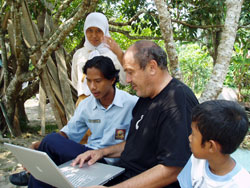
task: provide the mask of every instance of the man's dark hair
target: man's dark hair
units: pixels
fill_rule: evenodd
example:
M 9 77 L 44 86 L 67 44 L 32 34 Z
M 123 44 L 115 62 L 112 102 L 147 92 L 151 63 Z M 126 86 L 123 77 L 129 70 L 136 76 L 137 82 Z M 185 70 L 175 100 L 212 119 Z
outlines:
M 88 60 L 83 68 L 83 73 L 86 74 L 87 74 L 87 69 L 95 67 L 93 68 L 95 68 L 100 70 L 105 78 L 109 80 L 113 80 L 111 79 L 116 78 L 114 83 L 113 85 L 114 87 L 116 83 L 119 82 L 119 70 L 116 70 L 112 60 L 108 57 L 104 56 L 97 56 L 93 58 L 89 60 Z
M 248 119 L 246 113 L 243 108 L 237 103 L 232 101 L 220 100 L 213 100 L 211 101 L 207 101 L 194 107 L 192 115 L 192 121 L 196 123 L 197 127 L 200 132 L 202 136 L 202 146 L 206 141 L 213 140 L 217 142 L 221 145 L 221 153 L 226 154 L 230 154 L 234 152 L 238 147 L 243 140 L 248 130 L 248 123 L 249 125 Z
M 134 53 L 134 57 L 139 64 L 141 69 L 145 69 L 150 60 L 155 60 L 160 68 L 163 70 L 167 69 L 167 55 L 165 51 L 159 46 L 155 43 L 151 41 L 143 40 L 139 41 L 137 41 L 134 45 L 135 52 Z

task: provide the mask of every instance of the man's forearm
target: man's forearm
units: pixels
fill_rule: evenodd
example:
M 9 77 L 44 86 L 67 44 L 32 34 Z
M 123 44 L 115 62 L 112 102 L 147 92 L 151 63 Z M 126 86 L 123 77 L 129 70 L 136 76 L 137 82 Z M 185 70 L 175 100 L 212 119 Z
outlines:
M 113 188 L 157 188 L 166 186 L 176 181 L 177 181 L 177 176 L 181 170 L 183 168 L 179 167 L 168 167 L 160 164 L 138 175 L 112 187 Z
M 121 156 L 122 151 L 124 150 L 125 144 L 126 143 L 124 140 L 124 142 L 111 146 L 106 148 L 100 149 L 102 151 L 103 155 L 103 157 L 113 158 L 117 158 Z

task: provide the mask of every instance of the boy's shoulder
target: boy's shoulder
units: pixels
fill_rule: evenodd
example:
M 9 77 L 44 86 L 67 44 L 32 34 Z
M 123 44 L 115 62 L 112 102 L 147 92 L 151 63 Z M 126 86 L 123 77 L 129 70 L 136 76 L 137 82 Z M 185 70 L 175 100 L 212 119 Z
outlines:
M 180 184 L 182 188 L 192 187 L 195 185 L 201 185 L 201 187 L 205 186 L 209 187 L 213 185 L 215 185 L 219 187 L 228 188 L 234 187 L 241 188 L 250 188 L 250 176 L 249 172 L 245 169 L 238 163 L 236 161 L 236 164 L 233 170 L 225 175 L 221 176 L 213 174 L 210 170 L 208 161 L 203 159 L 198 159 L 196 158 L 192 155 L 186 165 L 178 176 L 178 179 Z
M 238 173 L 235 173 L 235 174 L 232 178 L 233 185 L 236 187 L 243 188 L 243 187 L 246 188 L 250 188 L 250 173 L 240 165 L 238 164 L 236 165 L 239 165 L 239 169 Z
M 198 178 L 201 174 L 203 174 L 203 178 L 207 179 L 205 181 L 203 180 L 205 182 L 212 185 L 218 183 L 216 184 L 220 187 L 229 188 L 233 187 L 242 188 L 250 188 L 250 176 L 249 172 L 245 169 L 239 163 L 235 161 L 237 163 L 236 164 L 232 171 L 222 176 L 217 175 L 212 173 L 210 170 L 208 161 L 203 159 L 198 159 L 193 156 L 191 157 L 192 165 L 192 170 L 191 174 L 195 175 L 196 174 Z
M 129 93 L 126 91 L 116 88 L 116 94 L 118 94 L 121 99 L 122 97 L 122 100 L 126 101 L 124 102 L 129 102 L 130 101 L 134 103 L 135 102 L 139 99 L 138 98 L 136 95 L 133 95 Z
M 87 97 L 79 103 L 78 107 L 76 108 L 79 108 L 80 111 L 83 111 L 91 109 L 96 105 L 96 102 L 94 97 L 91 93 L 91 95 Z

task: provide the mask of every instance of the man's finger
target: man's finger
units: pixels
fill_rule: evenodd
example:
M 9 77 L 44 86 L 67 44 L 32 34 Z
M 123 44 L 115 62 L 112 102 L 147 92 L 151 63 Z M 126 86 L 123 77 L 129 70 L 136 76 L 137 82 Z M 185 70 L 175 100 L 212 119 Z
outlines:
M 76 160 L 75 158 L 71 164 L 73 167 L 77 164 L 78 164 L 79 158 L 77 156 Z

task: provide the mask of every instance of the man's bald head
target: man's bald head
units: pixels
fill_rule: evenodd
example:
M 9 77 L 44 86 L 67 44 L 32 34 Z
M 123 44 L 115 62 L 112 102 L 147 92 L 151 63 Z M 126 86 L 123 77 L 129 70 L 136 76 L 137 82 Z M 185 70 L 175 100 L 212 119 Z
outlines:
M 145 40 L 140 40 L 142 41 L 138 41 L 128 48 L 128 49 L 125 54 L 126 56 L 126 53 L 133 53 L 134 58 L 141 68 L 144 69 L 150 60 L 155 60 L 160 68 L 160 69 L 165 70 L 167 70 L 167 56 L 164 50 L 159 46 L 155 43 L 151 41 Z

